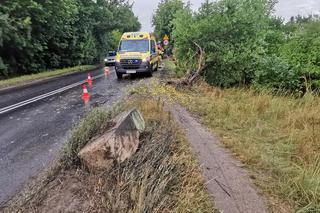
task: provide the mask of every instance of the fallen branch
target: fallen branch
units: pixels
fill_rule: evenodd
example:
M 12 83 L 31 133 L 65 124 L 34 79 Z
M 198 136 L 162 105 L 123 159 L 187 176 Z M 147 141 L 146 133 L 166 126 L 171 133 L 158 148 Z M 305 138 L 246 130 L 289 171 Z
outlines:
M 205 69 L 206 65 L 205 64 L 205 53 L 201 46 L 197 43 L 194 40 L 193 43 L 197 48 L 198 51 L 197 52 L 194 56 L 198 55 L 198 61 L 197 70 L 193 71 L 190 69 L 189 68 L 186 74 L 181 80 L 175 82 L 171 81 L 167 83 L 169 84 L 175 84 L 177 88 L 178 87 L 186 87 L 184 86 L 190 87 L 196 82 L 203 73 Z
M 193 42 L 196 46 L 198 48 L 199 52 L 198 67 L 196 72 L 187 79 L 188 81 L 188 85 L 192 86 L 195 81 L 202 75 L 205 68 L 205 53 L 201 47 L 200 45 L 199 45 L 195 42 Z

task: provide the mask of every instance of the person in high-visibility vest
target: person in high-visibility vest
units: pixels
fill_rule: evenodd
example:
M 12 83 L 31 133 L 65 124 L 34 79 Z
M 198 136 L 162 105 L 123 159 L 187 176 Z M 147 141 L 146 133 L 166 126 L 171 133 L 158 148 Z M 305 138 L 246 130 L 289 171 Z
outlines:
M 161 44 L 161 41 L 158 41 L 157 46 L 157 48 L 161 57 L 161 59 L 163 59 L 164 53 L 164 49 Z

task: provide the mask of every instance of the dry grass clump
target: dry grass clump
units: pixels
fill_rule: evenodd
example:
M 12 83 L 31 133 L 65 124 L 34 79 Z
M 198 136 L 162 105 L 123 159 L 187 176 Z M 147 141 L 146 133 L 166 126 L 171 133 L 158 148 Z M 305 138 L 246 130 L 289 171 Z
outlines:
M 61 162 L 62 166 L 59 170 L 30 196 L 23 202 L 10 208 L 8 212 L 57 212 L 61 211 L 68 212 L 182 212 L 213 212 L 214 208 L 210 197 L 206 192 L 198 163 L 195 159 L 182 132 L 172 120 L 170 114 L 163 109 L 162 100 L 154 100 L 150 97 L 144 97 L 138 96 L 125 103 L 120 104 L 118 109 L 112 111 L 101 108 L 93 109 L 89 113 L 74 131 L 72 136 L 66 148 Z M 92 138 L 109 128 L 111 118 L 119 112 L 136 106 L 142 113 L 146 121 L 147 130 L 141 135 L 141 144 L 136 154 L 131 158 L 107 171 L 97 174 L 92 174 L 82 169 L 76 156 L 78 150 L 82 147 Z
M 204 183 L 199 164 L 192 152 L 190 146 L 181 130 L 173 120 L 168 112 L 164 110 L 163 100 L 159 98 L 154 99 L 150 96 L 138 96 L 139 97 L 135 97 L 132 102 L 129 102 L 129 106 L 135 106 L 142 111 L 143 115 L 146 120 L 149 127 L 153 126 L 154 130 L 148 131 L 158 135 L 159 139 L 153 140 L 154 144 L 150 143 L 145 143 L 145 146 L 152 146 L 159 147 L 150 149 L 153 153 L 148 160 L 152 159 L 156 156 L 163 158 L 166 154 L 158 152 L 162 150 L 168 154 L 170 153 L 169 161 L 159 166 L 164 168 L 171 165 L 174 170 L 170 175 L 174 184 L 169 184 L 171 197 L 167 202 L 163 203 L 168 206 L 172 204 L 172 208 L 166 208 L 160 211 L 157 210 L 156 212 L 214 212 L 216 211 L 213 205 L 212 199 L 207 192 Z M 136 153 L 139 154 L 145 155 L 140 151 Z M 153 188 L 159 184 L 152 184 Z M 150 211 L 142 211 L 146 213 Z
M 102 133 L 111 128 L 115 124 L 111 120 L 121 109 L 121 107 L 111 110 L 106 108 L 100 107 L 102 108 L 94 108 L 90 110 L 73 131 L 71 136 L 63 150 L 63 152 L 60 160 L 63 167 L 74 167 L 80 165 L 80 161 L 77 155 L 82 148 L 94 137 Z
M 106 210 L 110 212 L 163 212 L 170 211 L 173 207 L 175 203 L 174 194 L 174 186 L 178 184 L 179 178 L 179 169 L 176 164 L 172 161 L 173 148 L 175 140 L 173 132 L 169 131 L 166 127 L 159 125 L 149 128 L 143 139 L 143 144 L 138 152 L 129 160 L 107 173 L 103 175 L 103 185 L 101 189 L 101 195 L 103 198 L 99 204 Z
M 302 98 L 297 98 L 289 96 L 274 96 L 269 91 L 257 92 L 251 89 L 242 89 L 236 88 L 223 90 L 209 86 L 203 83 L 187 91 L 178 91 L 171 87 L 162 85 L 157 85 L 147 92 L 167 97 L 172 101 L 178 101 L 192 112 L 199 116 L 204 124 L 220 135 L 223 143 L 233 151 L 249 168 L 258 173 L 256 182 L 267 194 L 275 212 L 289 212 L 295 210 L 302 212 L 320 212 L 320 206 L 320 98 L 310 94 Z

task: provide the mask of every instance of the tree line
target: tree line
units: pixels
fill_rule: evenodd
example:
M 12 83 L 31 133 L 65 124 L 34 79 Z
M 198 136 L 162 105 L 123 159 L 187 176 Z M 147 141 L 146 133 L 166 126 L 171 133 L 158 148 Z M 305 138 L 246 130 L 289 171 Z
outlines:
M 195 43 L 202 47 L 205 54 L 204 78 L 210 84 L 223 87 L 249 85 L 259 88 L 268 88 L 276 90 L 303 94 L 308 90 L 319 91 L 320 87 L 320 20 L 318 16 L 303 17 L 299 16 L 291 18 L 288 22 L 274 15 L 275 0 L 222 0 L 215 2 L 206 0 L 197 11 L 193 11 L 189 4 L 185 4 L 180 0 L 162 0 L 159 4 L 153 18 L 153 23 L 157 35 L 162 36 L 167 33 L 171 35 L 174 46 L 174 54 L 178 67 L 177 72 L 185 72 L 191 67 L 196 68 L 198 60 L 195 56 L 197 50 Z
M 118 41 L 114 40 L 124 31 L 135 31 L 140 29 L 140 24 L 132 11 L 132 5 L 126 0 L 17 0 L 1 0 L 0 9 L 0 78 L 17 75 L 39 72 L 44 70 L 68 67 L 83 64 L 91 64 L 100 60 L 106 53 L 108 49 L 115 48 Z

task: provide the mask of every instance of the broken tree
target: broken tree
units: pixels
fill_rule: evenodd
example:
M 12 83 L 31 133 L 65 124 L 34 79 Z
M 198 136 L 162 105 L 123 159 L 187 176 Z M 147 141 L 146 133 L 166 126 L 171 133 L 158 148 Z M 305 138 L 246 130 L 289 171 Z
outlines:
M 106 170 L 112 167 L 116 163 L 120 163 L 129 158 L 135 153 L 138 147 L 139 143 L 139 138 L 140 134 L 145 128 L 145 123 L 143 118 L 141 114 L 138 110 L 134 109 L 122 114 L 115 119 L 116 126 L 110 130 L 81 149 L 78 155 L 84 165 L 91 171 L 97 171 Z

